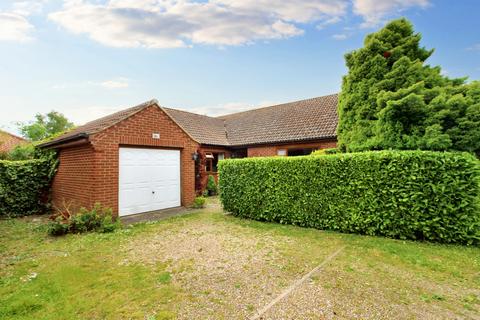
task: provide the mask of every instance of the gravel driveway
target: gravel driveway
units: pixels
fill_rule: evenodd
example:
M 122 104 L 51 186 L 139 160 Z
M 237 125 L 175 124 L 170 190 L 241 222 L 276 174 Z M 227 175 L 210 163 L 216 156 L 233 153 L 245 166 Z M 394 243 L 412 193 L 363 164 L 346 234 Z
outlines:
M 129 259 L 126 263 L 138 262 L 145 264 L 167 263 L 174 282 L 184 289 L 186 297 L 178 307 L 178 319 L 247 319 L 254 315 L 256 311 L 269 303 L 287 287 L 315 267 L 311 262 L 301 267 L 294 266 L 283 252 L 296 244 L 287 236 L 273 235 L 266 231 L 260 238 L 257 232 L 253 233 L 242 227 L 224 223 L 206 224 L 200 220 L 183 225 L 175 226 L 153 236 L 147 241 L 143 238 L 128 244 L 124 249 L 129 252 Z M 323 315 L 323 311 L 319 309 L 315 301 L 318 294 L 312 295 L 311 291 L 298 290 L 292 303 L 282 303 L 281 314 L 297 314 L 296 319 L 312 319 L 312 314 Z M 334 244 L 325 248 L 324 253 L 319 256 L 318 262 L 336 249 Z M 274 315 L 267 315 L 262 319 L 279 319 Z
M 405 250 L 401 242 L 383 239 L 343 235 L 315 230 L 268 224 L 239 219 L 223 214 L 216 205 L 197 215 L 167 221 L 152 228 L 151 234 L 136 238 L 123 245 L 122 250 L 127 258 L 123 264 L 159 265 L 166 266 L 171 275 L 172 284 L 179 288 L 182 296 L 176 298 L 175 312 L 178 319 L 250 319 L 282 293 L 339 249 L 345 247 L 342 251 L 317 272 L 309 277 L 280 301 L 262 314 L 261 319 L 480 319 L 476 307 L 480 298 L 480 290 L 476 285 L 478 274 L 473 273 L 476 268 L 466 268 L 467 274 L 456 271 L 453 278 L 442 266 L 446 264 L 453 270 L 463 270 L 464 264 L 450 257 L 450 253 L 459 254 L 459 259 L 465 258 L 462 250 L 456 251 L 428 244 L 417 247 L 410 243 L 411 253 Z M 402 250 L 403 254 L 399 256 L 394 250 Z M 432 254 L 431 260 L 425 258 Z

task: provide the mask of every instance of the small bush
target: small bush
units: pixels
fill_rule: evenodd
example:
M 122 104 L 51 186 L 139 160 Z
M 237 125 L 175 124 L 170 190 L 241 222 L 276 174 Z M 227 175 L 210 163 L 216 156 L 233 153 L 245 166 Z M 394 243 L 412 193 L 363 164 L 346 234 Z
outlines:
M 8 153 L 8 159 L 13 161 L 24 160 L 30 160 L 35 158 L 36 156 L 36 149 L 34 145 L 35 144 L 30 143 L 28 144 L 22 144 L 17 146 L 12 150 Z
M 206 200 L 206 198 L 202 196 L 198 196 L 200 197 L 196 197 L 194 201 L 193 207 L 196 208 L 204 208 Z
M 416 239 L 450 243 L 480 244 L 480 162 L 472 155 L 465 153 L 433 152 L 429 151 L 382 151 L 373 152 L 338 154 L 326 156 L 283 157 L 225 160 L 219 164 L 221 200 L 225 210 L 241 217 L 353 233 L 384 236 L 403 239 Z
M 100 204 L 95 204 L 92 210 L 88 210 L 82 207 L 77 213 L 71 214 L 68 209 L 52 217 L 52 221 L 48 225 L 48 232 L 50 235 L 57 236 L 69 233 L 83 233 L 92 231 L 105 233 L 112 232 L 121 226 L 119 221 L 113 218 L 111 209 L 107 208 L 102 208 Z
M 209 175 L 208 178 L 207 184 L 207 188 L 209 196 L 213 196 L 217 194 L 218 192 L 217 183 L 216 185 L 215 178 L 211 175 Z

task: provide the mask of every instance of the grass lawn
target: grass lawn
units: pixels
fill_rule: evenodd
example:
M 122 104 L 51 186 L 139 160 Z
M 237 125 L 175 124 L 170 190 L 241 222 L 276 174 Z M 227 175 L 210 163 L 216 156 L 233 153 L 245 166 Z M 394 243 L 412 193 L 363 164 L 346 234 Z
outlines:
M 440 245 L 343 234 L 239 219 L 222 213 L 220 209 L 209 208 L 184 216 L 153 223 L 137 224 L 111 234 L 87 234 L 53 238 L 46 235 L 43 220 L 29 218 L 0 221 L 0 319 L 246 319 L 269 303 L 293 283 L 318 265 L 339 248 L 345 247 L 335 258 L 265 313 L 263 319 L 347 319 L 351 318 L 372 319 L 451 319 L 455 318 L 480 319 L 480 248 Z

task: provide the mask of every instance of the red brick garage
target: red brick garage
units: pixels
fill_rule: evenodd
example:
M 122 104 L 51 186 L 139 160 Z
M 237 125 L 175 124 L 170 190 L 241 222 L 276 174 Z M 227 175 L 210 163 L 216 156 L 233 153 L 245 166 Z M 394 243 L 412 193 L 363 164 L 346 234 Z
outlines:
M 66 207 L 73 209 L 84 207 L 90 208 L 94 203 L 99 202 L 104 206 L 112 208 L 115 213 L 119 213 L 119 150 L 126 148 L 158 150 L 174 150 L 179 153 L 180 205 L 186 206 L 191 204 L 195 197 L 195 165 L 192 156 L 197 150 L 199 145 L 173 121 L 154 100 L 146 103 L 94 121 L 42 146 L 58 149 L 60 164 L 53 182 L 52 193 L 53 203 L 56 209 L 62 210 Z M 151 210 L 140 210 L 132 213 L 139 213 Z

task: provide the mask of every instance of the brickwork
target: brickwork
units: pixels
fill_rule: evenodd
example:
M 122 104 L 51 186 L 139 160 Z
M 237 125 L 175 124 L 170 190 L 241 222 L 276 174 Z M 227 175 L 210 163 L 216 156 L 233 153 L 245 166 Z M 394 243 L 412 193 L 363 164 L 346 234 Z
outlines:
M 59 158 L 60 164 L 57 172 L 54 178 L 52 188 L 52 198 L 55 210 L 63 211 L 69 208 L 72 210 L 78 209 L 80 207 L 90 207 L 94 198 L 95 173 L 94 168 L 94 148 L 90 145 L 77 146 L 79 147 L 62 149 L 59 153 Z
M 322 149 L 331 148 L 335 148 L 337 144 L 336 140 L 326 140 L 322 141 L 305 143 L 285 144 L 281 145 L 268 145 L 264 146 L 252 147 L 248 148 L 248 157 L 258 157 L 277 156 L 277 150 L 282 149 L 287 149 L 312 148 Z
M 5 153 L 9 152 L 15 148 L 16 146 L 27 143 L 28 142 L 24 139 L 11 134 L 0 130 L 0 153 L 6 152 Z

